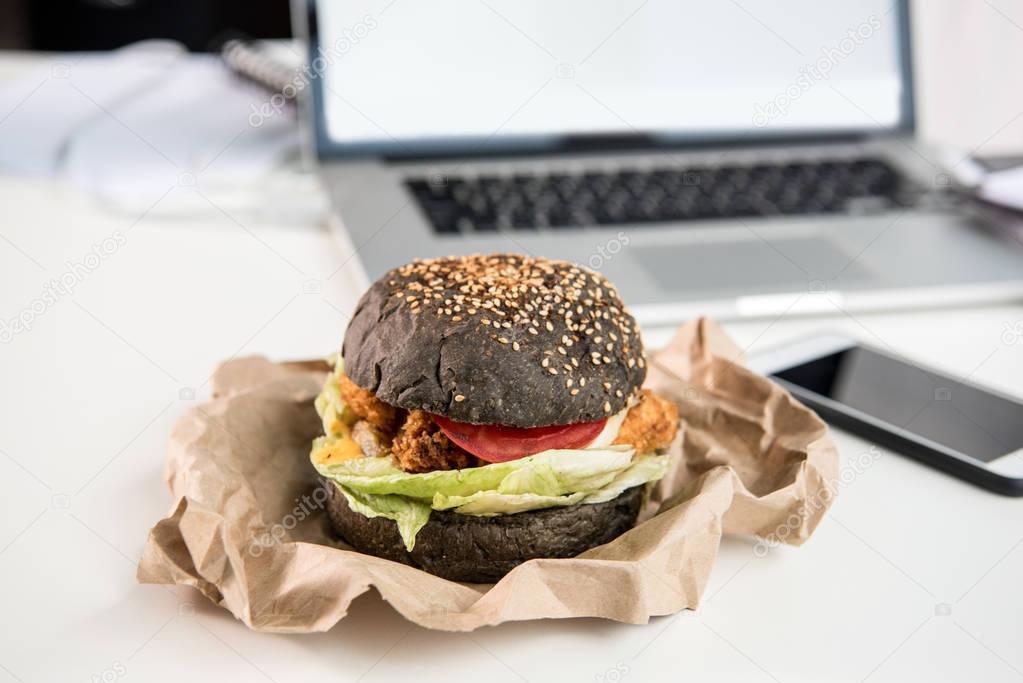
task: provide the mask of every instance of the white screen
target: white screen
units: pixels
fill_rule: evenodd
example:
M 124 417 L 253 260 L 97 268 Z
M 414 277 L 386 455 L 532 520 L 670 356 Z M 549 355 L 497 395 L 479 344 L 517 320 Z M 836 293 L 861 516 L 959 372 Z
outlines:
M 331 143 L 343 145 L 399 145 L 464 138 L 492 140 L 507 136 L 546 136 L 568 134 L 699 134 L 890 128 L 901 122 L 903 97 L 897 19 L 891 0 L 854 2 L 838 0 L 730 1 L 494 0 L 322 0 L 317 4 L 320 46 L 323 56 L 322 93 L 326 133 Z

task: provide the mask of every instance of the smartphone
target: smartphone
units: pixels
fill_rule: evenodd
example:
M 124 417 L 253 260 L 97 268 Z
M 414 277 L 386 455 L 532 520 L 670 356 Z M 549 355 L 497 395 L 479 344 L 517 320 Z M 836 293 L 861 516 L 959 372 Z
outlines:
M 1023 401 L 919 365 L 905 358 L 840 335 L 820 335 L 755 355 L 749 365 L 754 369 L 768 375 L 834 425 L 985 488 L 1004 495 L 1023 496 Z

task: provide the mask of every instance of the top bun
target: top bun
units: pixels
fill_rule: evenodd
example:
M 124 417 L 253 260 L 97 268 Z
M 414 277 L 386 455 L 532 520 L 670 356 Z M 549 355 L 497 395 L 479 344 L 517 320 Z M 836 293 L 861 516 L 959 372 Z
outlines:
M 407 409 L 420 409 L 461 422 L 529 427 L 566 424 L 601 419 L 624 409 L 631 394 L 641 386 L 646 374 L 642 344 L 634 318 L 626 311 L 615 288 L 600 274 L 570 262 L 508 254 L 492 254 L 418 260 L 390 271 L 373 284 L 360 300 L 345 336 L 342 352 L 346 376 L 387 404 Z

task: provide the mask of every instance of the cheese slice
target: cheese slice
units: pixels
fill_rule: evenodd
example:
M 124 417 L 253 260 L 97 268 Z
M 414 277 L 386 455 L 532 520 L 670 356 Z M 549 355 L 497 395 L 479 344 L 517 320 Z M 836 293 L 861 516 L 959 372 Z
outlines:
M 323 442 L 315 447 L 312 456 L 313 462 L 323 465 L 328 465 L 364 456 L 360 446 L 352 439 L 350 427 L 343 422 L 339 422 L 337 430 L 330 436 L 323 438 Z
M 584 448 L 604 448 L 611 445 L 617 437 L 623 422 L 627 414 L 636 402 L 634 399 L 630 399 L 625 408 L 608 419 L 603 429 L 591 443 Z

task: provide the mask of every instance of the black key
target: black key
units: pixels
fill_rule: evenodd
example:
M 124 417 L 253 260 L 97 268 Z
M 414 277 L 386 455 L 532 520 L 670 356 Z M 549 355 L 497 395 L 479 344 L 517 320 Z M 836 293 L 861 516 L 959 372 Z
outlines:
M 458 207 L 453 202 L 435 201 L 423 202 L 421 205 L 424 211 L 434 225 L 439 227 L 444 226 L 443 232 L 456 232 L 455 223 L 460 214 Z
M 614 186 L 614 180 L 611 174 L 590 172 L 586 173 L 582 176 L 582 184 L 592 192 L 599 196 L 608 192 Z
M 496 204 L 506 197 L 509 193 L 513 191 L 513 185 L 505 179 L 500 177 L 490 176 L 490 177 L 480 177 L 480 186 L 482 194 L 489 202 Z
M 513 229 L 522 231 L 529 230 L 536 230 L 538 226 L 533 218 L 532 212 L 522 209 L 524 210 L 517 210 L 511 214 L 511 221 Z
M 459 182 L 454 185 L 451 192 L 453 199 L 461 204 L 466 204 L 473 195 L 473 189 L 466 183 Z
M 632 196 L 637 197 L 643 193 L 649 184 L 651 179 L 650 174 L 636 171 L 627 171 L 618 174 L 617 184 L 624 187 Z
M 446 218 L 442 218 L 438 219 L 431 216 L 431 222 L 437 232 L 443 234 L 458 234 L 460 231 L 454 221 Z

